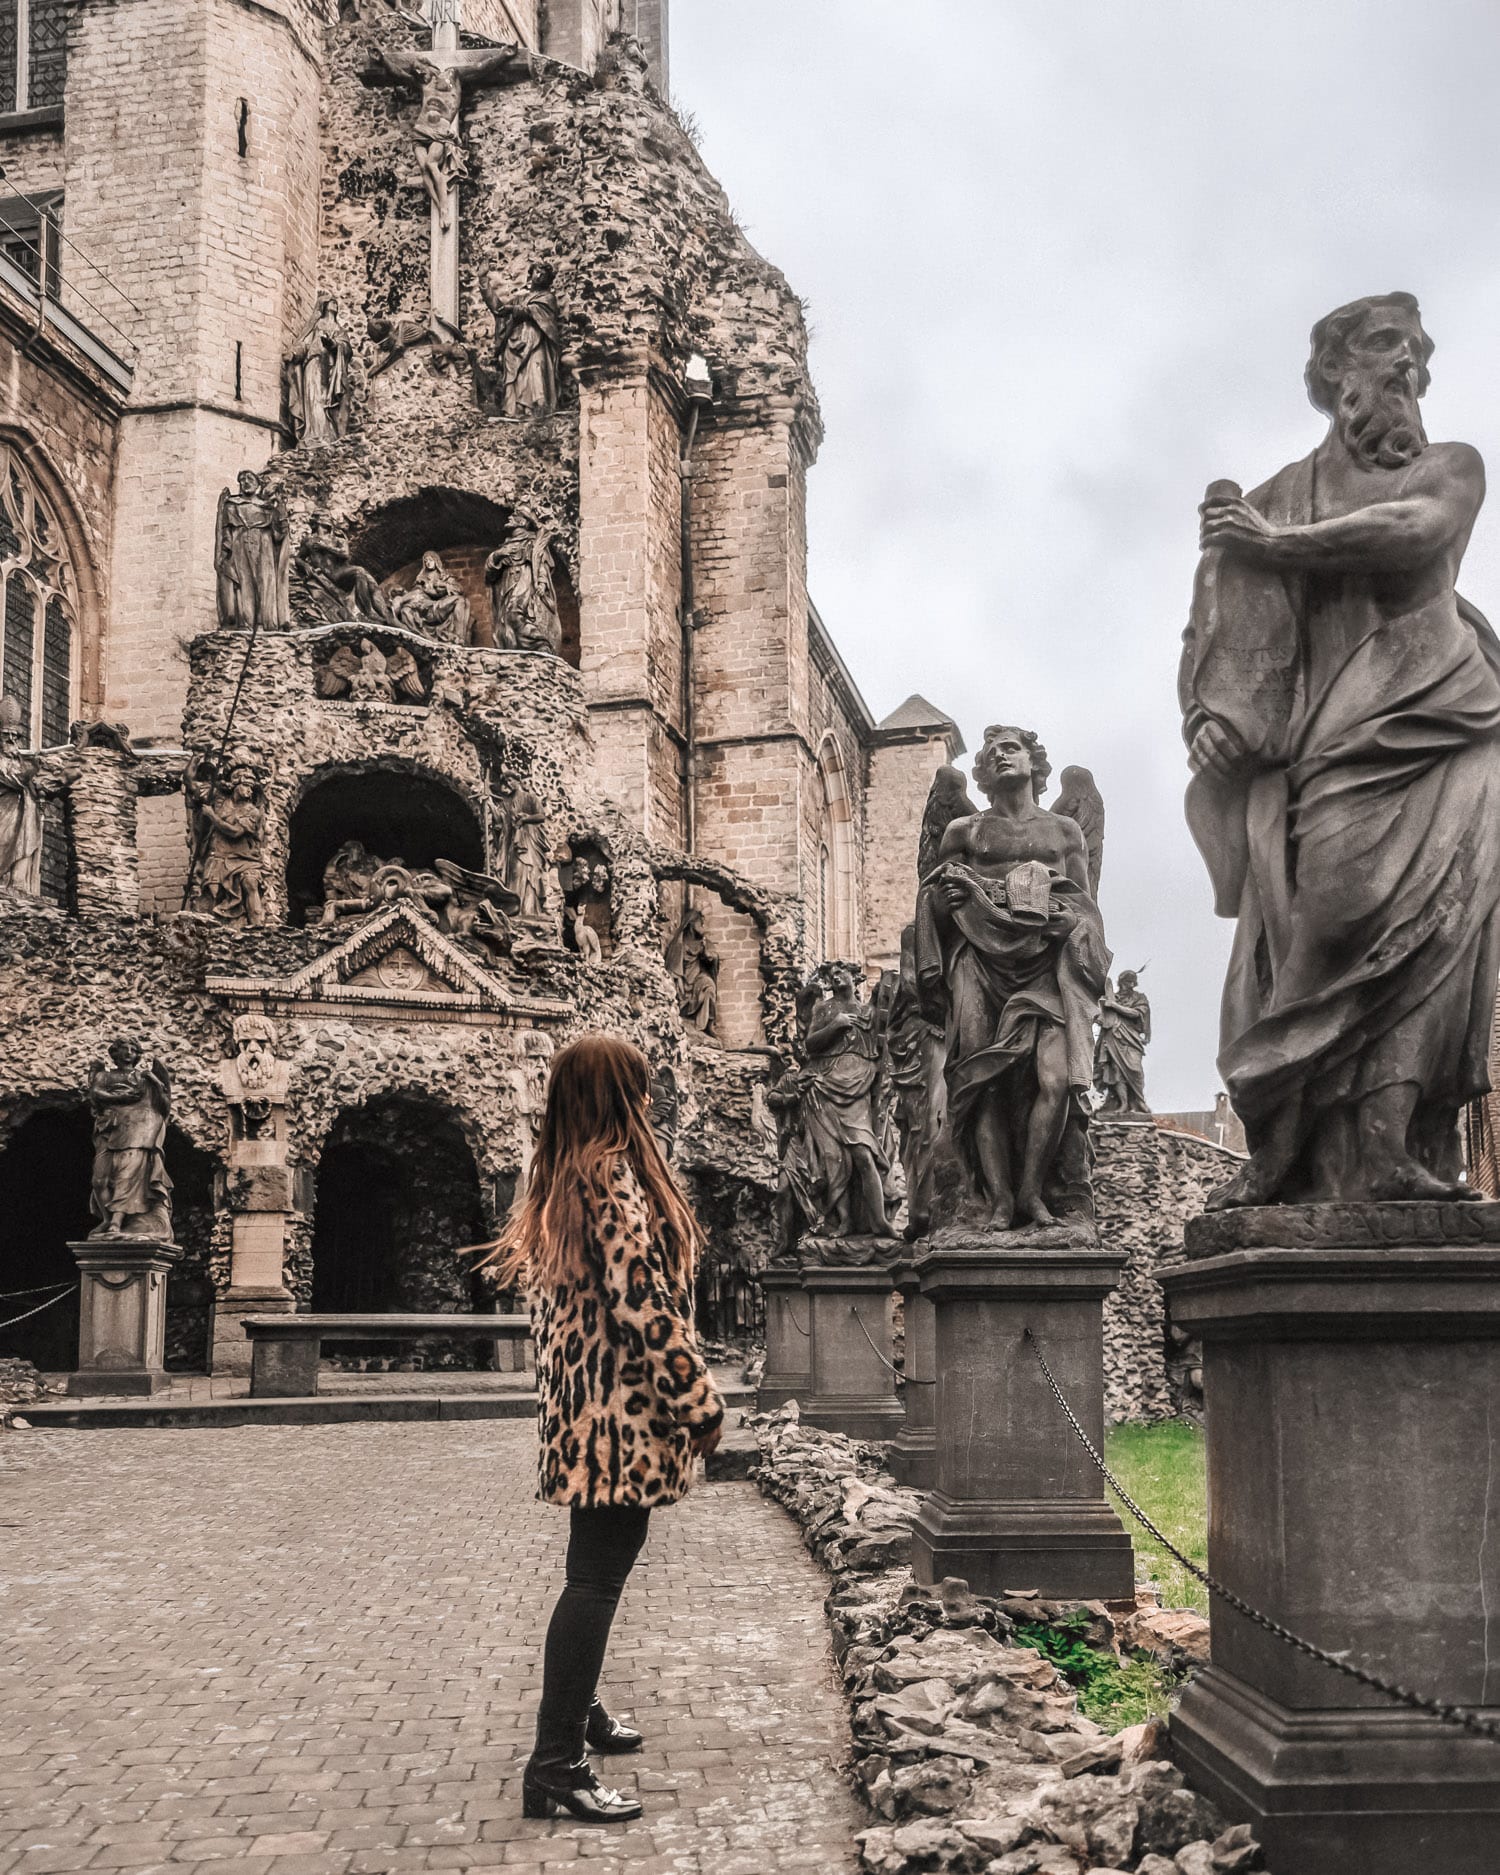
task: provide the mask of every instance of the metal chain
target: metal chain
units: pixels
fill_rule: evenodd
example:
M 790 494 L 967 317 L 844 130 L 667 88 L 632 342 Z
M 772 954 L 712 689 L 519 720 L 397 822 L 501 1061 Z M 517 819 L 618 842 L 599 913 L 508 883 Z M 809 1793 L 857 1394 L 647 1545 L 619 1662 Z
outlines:
M 851 1305 L 850 1313 L 855 1319 L 871 1348 L 883 1365 L 904 1384 L 933 1386 L 937 1384 L 936 1379 L 927 1379 L 913 1376 L 898 1368 L 885 1356 L 870 1335 L 856 1307 Z
M 22 1314 L 0 1323 L 0 1329 L 7 1329 L 36 1315 L 65 1299 L 66 1295 L 77 1290 L 78 1284 L 74 1283 L 62 1293 Z
M 806 1328 L 797 1322 L 788 1300 L 786 1307 L 786 1315 L 799 1334 L 806 1338 L 810 1336 L 810 1325 Z
M 39 1285 L 8 1292 L 0 1292 L 0 1299 L 6 1300 L 34 1294 L 41 1294 L 55 1291 L 74 1286 L 74 1283 L 56 1283 L 48 1285 Z
M 1425 1696 L 1346 1661 L 1310 1643 L 1260 1612 L 1185 1556 L 1135 1503 L 1095 1448 L 1064 1397 L 1029 1326 L 1023 1336 L 1031 1346 L 1054 1397 L 1096 1467 L 1131 1514 L 1185 1570 L 1214 1595 L 1245 1618 L 1304 1655 L 1397 1702 L 1500 1744 L 1500 1725 L 1466 1708 Z

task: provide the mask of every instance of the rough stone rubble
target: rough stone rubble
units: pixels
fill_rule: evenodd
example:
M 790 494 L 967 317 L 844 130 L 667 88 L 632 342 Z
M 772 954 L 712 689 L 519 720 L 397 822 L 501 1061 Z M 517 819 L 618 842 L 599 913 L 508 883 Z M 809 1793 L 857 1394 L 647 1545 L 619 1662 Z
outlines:
M 873 1875 L 950 1871 L 957 1875 L 1249 1875 L 1265 1866 L 1247 1825 L 1229 1826 L 1165 1758 L 1165 1729 L 1155 1720 L 1114 1735 L 1078 1712 L 1076 1696 L 1058 1671 L 1033 1648 L 1011 1644 L 1016 1621 L 1054 1620 L 1081 1605 L 1046 1602 L 1033 1595 L 978 1596 L 954 1578 L 932 1589 L 914 1583 L 908 1564 L 911 1526 L 921 1493 L 898 1486 L 883 1467 L 881 1448 L 802 1426 L 795 1403 L 752 1422 L 762 1455 L 754 1476 L 761 1490 L 796 1517 L 808 1546 L 836 1579 L 826 1604 L 836 1656 L 851 1705 L 852 1775 L 881 1822 L 859 1837 L 863 1868 Z M 1082 1604 L 1091 1617 L 1090 1643 L 1109 1648 L 1116 1626 L 1101 1604 Z M 1190 1617 L 1160 1623 L 1192 1651 L 1202 1643 Z M 1154 1622 L 1129 1635 L 1150 1642 Z

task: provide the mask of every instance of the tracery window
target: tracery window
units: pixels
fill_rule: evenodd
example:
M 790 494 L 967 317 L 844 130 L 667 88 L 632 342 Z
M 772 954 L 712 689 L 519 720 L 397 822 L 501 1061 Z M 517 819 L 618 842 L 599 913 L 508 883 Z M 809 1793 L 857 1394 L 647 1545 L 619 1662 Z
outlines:
M 66 32 L 66 0 L 0 0 L 0 112 L 17 112 L 62 104 L 64 92 Z
M 57 517 L 18 455 L 0 445 L 0 688 L 19 703 L 31 748 L 64 744 L 76 710 L 76 580 Z

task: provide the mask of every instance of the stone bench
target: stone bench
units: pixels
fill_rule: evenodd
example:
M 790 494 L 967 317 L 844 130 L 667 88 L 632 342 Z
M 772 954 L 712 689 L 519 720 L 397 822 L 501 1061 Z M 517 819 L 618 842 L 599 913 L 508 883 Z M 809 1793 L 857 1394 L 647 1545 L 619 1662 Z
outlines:
M 242 1327 L 252 1343 L 251 1397 L 309 1397 L 317 1395 L 321 1347 L 328 1342 L 404 1341 L 431 1338 L 495 1341 L 525 1339 L 531 1328 L 526 1315 L 399 1313 L 295 1313 L 243 1318 Z

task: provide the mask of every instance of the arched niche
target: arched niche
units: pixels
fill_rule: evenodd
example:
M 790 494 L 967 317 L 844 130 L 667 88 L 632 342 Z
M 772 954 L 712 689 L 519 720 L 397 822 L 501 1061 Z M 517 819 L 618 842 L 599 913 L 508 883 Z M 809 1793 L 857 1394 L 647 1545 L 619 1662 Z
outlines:
M 511 514 L 510 506 L 474 492 L 446 487 L 429 487 L 374 508 L 351 533 L 351 558 L 377 576 L 389 591 L 405 590 L 415 582 L 424 552 L 436 551 L 470 605 L 477 645 L 492 644 L 490 589 L 484 578 L 485 561 L 506 536 Z M 580 661 L 580 605 L 571 572 L 562 556 L 554 551 L 552 569 L 556 589 L 563 661 L 577 669 Z
M 851 800 L 843 751 L 831 731 L 824 736 L 818 750 L 819 818 L 813 900 L 816 916 L 815 938 L 821 960 L 856 960 L 860 955 L 857 909 L 856 872 Z
M 472 871 L 486 870 L 484 829 L 473 805 L 455 784 L 417 765 L 376 759 L 363 763 L 341 764 L 320 771 L 307 782 L 292 812 L 288 831 L 287 898 L 290 923 L 305 924 L 321 915 L 324 870 L 340 847 L 358 840 L 373 857 L 429 870 L 440 857 Z

